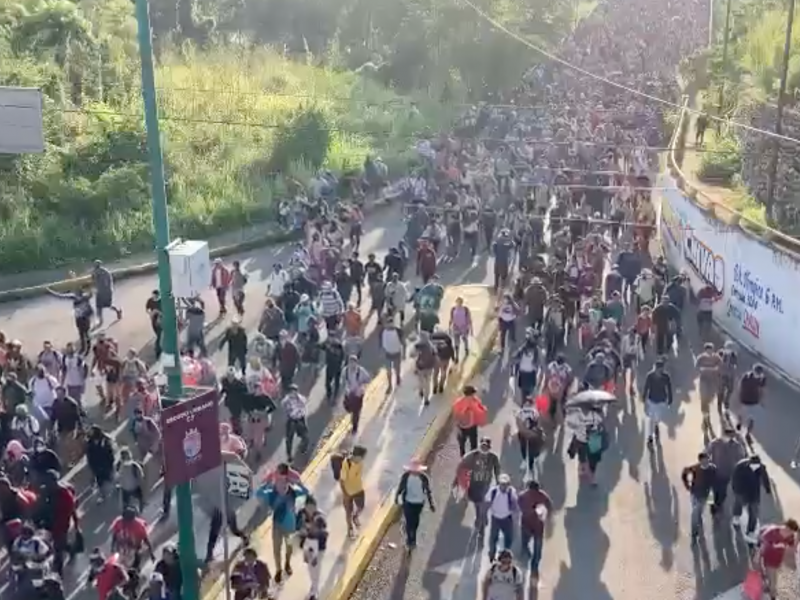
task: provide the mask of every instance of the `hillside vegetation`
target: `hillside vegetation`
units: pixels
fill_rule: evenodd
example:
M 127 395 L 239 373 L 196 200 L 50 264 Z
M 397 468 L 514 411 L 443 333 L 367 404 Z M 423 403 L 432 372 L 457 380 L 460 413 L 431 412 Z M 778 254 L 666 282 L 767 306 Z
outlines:
M 157 78 L 172 229 L 176 235 L 202 237 L 267 219 L 290 176 L 303 181 L 320 165 L 336 169 L 358 166 L 368 152 L 382 155 L 396 171 L 404 166 L 417 135 L 447 128 L 459 103 L 491 99 L 512 87 L 536 60 L 460 5 L 427 0 L 245 0 L 151 0 L 157 60 Z M 97 258 L 114 258 L 152 247 L 150 196 L 133 6 L 129 0 L 0 0 L 0 85 L 40 87 L 45 94 L 46 154 L 0 157 L 0 272 L 16 272 Z M 586 12 L 585 4 L 567 0 L 509 3 L 504 0 L 480 0 L 482 7 L 541 44 L 554 43 Z

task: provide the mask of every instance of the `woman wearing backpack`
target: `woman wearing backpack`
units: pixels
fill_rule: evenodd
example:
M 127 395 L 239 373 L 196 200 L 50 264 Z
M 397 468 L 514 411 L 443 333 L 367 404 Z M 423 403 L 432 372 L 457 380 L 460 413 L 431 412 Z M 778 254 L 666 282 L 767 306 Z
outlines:
M 400 479 L 395 500 L 402 508 L 407 549 L 409 553 L 416 547 L 417 533 L 420 523 L 420 517 L 426 500 L 432 512 L 435 511 L 429 478 L 426 472 L 428 468 L 417 458 L 411 460 L 409 464 L 404 467 L 404 472 Z

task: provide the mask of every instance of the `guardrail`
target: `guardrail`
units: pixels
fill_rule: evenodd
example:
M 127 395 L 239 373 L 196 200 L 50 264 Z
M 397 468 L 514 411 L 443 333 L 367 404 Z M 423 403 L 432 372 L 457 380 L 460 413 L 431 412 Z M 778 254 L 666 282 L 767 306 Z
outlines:
M 685 152 L 685 138 L 689 128 L 688 111 L 689 98 L 685 96 L 678 123 L 670 147 L 668 163 L 668 167 L 678 186 L 699 208 L 709 211 L 719 220 L 730 226 L 739 228 L 747 235 L 768 245 L 774 245 L 776 250 L 790 254 L 792 258 L 800 260 L 800 240 L 796 239 L 755 220 L 734 209 L 727 204 L 714 199 L 700 189 L 692 185 L 682 170 L 676 152 Z

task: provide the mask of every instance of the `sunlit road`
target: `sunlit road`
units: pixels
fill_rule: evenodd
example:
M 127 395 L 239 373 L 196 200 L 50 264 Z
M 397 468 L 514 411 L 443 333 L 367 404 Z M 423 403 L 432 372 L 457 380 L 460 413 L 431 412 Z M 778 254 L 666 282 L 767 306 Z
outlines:
M 60 346 L 73 338 L 70 304 L 53 298 L 40 298 L 29 302 L 0 306 L 0 328 L 11 338 L 20 338 L 32 354 L 47 339 Z M 152 337 L 144 307 L 147 297 L 158 286 L 154 275 L 120 282 L 116 291 L 116 299 L 124 311 L 123 320 L 108 325 L 107 332 L 118 340 L 121 348 L 138 348 L 145 357 L 152 354 Z M 250 275 L 244 325 L 250 332 L 256 327 L 264 301 L 265 285 L 263 280 L 274 262 L 287 260 L 290 251 L 287 247 L 261 249 L 225 260 L 240 260 Z M 386 251 L 400 239 L 404 231 L 400 209 L 389 209 L 367 218 L 360 253 L 363 261 L 369 253 L 375 252 L 381 262 Z M 98 546 L 108 549 L 110 521 L 118 514 L 118 506 L 113 500 L 97 506 L 94 497 L 88 494 L 82 507 L 83 525 L 87 548 Z M 331 423 L 338 418 L 341 411 L 325 402 L 321 383 L 310 372 L 298 380 L 309 398 L 309 425 L 312 442 L 322 438 Z M 485 258 L 471 264 L 467 258 L 440 267 L 443 284 L 470 283 L 488 283 L 492 277 Z M 87 564 L 84 557 L 79 557 L 65 576 L 66 589 L 73 600 L 93 600 L 94 591 L 84 585 Z M 276 427 L 268 442 L 265 462 L 260 465 L 263 472 L 285 457 L 282 441 L 282 419 L 277 415 Z M 155 525 L 152 534 L 155 544 L 177 543 L 177 522 L 174 513 L 165 523 Z M 216 365 L 221 369 L 226 365 L 226 355 L 218 351 L 219 340 L 226 323 L 213 323 L 207 333 L 206 339 Z M 145 512 L 148 521 L 155 523 L 160 510 L 161 489 L 157 482 L 157 470 L 154 464 L 149 466 L 150 479 L 155 486 Z M 376 319 L 373 314 L 368 322 L 364 364 L 372 371 L 380 365 L 375 358 L 381 354 L 368 351 L 376 342 L 374 334 Z M 198 557 L 204 556 L 209 520 L 199 511 L 195 515 L 195 531 Z M 216 303 L 209 292 L 209 320 L 216 316 Z M 416 280 L 413 265 L 408 270 L 407 276 L 412 282 Z M 221 559 L 222 543 L 217 545 L 216 558 Z M 365 298 L 363 314 L 369 309 L 369 299 Z M 231 537 L 231 546 L 235 547 L 238 540 Z
M 700 345 L 693 331 L 693 318 L 685 318 L 690 333 L 669 365 L 676 388 L 676 402 L 658 450 L 652 454 L 645 448 L 643 404 L 626 399 L 607 417 L 612 443 L 599 468 L 597 489 L 579 483 L 576 464 L 565 456 L 569 441 L 560 429 L 550 441 L 550 451 L 544 458 L 541 482 L 556 507 L 546 535 L 538 600 L 638 600 L 645 598 L 688 600 L 711 600 L 742 582 L 746 571 L 747 549 L 726 518 L 717 527 L 706 517 L 704 541 L 694 550 L 689 543 L 689 497 L 679 479 L 682 468 L 693 462 L 703 446 L 699 405 L 693 374 L 692 357 Z M 430 471 L 438 512 L 423 512 L 418 549 L 406 560 L 400 525 L 392 527 L 352 600 L 474 600 L 478 595 L 480 577 L 488 566 L 487 549 L 478 547 L 472 533 L 473 511 L 450 497 L 450 488 L 459 456 L 454 434 L 446 436 L 435 452 Z M 769 469 L 777 494 L 763 499 L 762 522 L 800 514 L 800 476 L 788 468 L 800 415 L 797 393 L 775 377 L 770 379 L 767 397 L 768 409 L 756 432 L 756 448 Z M 481 377 L 483 399 L 491 407 L 491 422 L 482 433 L 491 437 L 505 471 L 512 475 L 515 485 L 521 485 L 520 456 L 516 447 L 513 400 L 509 396 L 508 372 L 495 356 L 487 365 Z M 798 598 L 797 575 L 791 571 L 782 575 L 782 598 Z M 743 354 L 745 368 L 753 361 Z M 733 591 L 725 600 L 739 599 Z

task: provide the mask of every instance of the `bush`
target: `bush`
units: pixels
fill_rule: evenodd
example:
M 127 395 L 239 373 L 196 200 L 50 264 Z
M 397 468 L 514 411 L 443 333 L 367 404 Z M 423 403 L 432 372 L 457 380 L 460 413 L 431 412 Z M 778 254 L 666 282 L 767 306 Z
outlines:
M 241 52 L 220 45 L 201 52 L 165 50 L 159 60 L 158 91 L 171 230 L 174 236 L 203 238 L 268 220 L 274 215 L 275 199 L 286 193 L 285 176 L 307 181 L 316 168 L 358 167 L 368 153 L 381 154 L 394 166 L 398 155 L 405 155 L 415 136 L 432 124 L 449 119 L 447 108 L 419 101 L 421 116 L 410 109 L 412 101 L 351 74 L 294 63 L 267 50 L 256 50 L 243 57 Z M 113 259 L 153 248 L 148 157 L 136 74 L 125 71 L 124 85 L 114 88 L 114 102 L 91 101 L 80 107 L 65 106 L 58 97 L 46 97 L 45 123 L 48 148 L 44 154 L 0 158 L 0 274 L 87 262 L 93 258 Z
M 324 164 L 330 148 L 331 140 L 330 126 L 324 114 L 316 107 L 306 108 L 302 107 L 284 123 L 279 126 L 269 162 L 269 168 L 274 172 L 286 172 L 291 164 L 295 161 L 306 163 L 314 169 L 318 169 Z
M 698 174 L 702 181 L 720 182 L 730 184 L 734 176 L 740 172 L 742 163 L 741 151 L 737 140 L 729 135 L 721 137 L 716 137 L 707 144 L 707 151 L 703 153 Z

